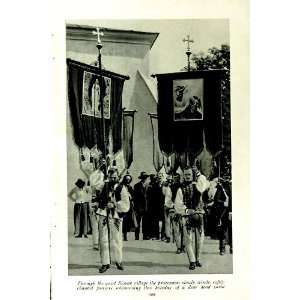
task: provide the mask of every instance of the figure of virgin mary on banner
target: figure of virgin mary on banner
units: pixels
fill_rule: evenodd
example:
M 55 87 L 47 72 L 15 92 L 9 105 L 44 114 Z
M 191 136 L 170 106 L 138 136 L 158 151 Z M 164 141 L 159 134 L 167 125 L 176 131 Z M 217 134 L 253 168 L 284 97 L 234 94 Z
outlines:
M 95 161 L 99 162 L 100 159 L 108 159 L 103 157 L 103 153 L 108 153 L 113 160 L 116 155 L 121 152 L 123 145 L 123 121 L 122 98 L 123 87 L 124 83 L 130 77 L 111 72 L 106 70 L 102 70 L 101 75 L 98 67 L 87 65 L 67 58 L 68 72 L 68 97 L 73 131 L 73 135 L 75 143 L 80 149 L 81 164 L 83 168 L 88 174 L 92 172 L 95 167 Z M 100 94 L 103 98 L 104 116 L 104 129 L 101 117 L 102 115 L 100 102 L 101 104 Z M 100 92 L 101 87 L 104 89 Z M 125 137 L 127 142 L 127 135 Z

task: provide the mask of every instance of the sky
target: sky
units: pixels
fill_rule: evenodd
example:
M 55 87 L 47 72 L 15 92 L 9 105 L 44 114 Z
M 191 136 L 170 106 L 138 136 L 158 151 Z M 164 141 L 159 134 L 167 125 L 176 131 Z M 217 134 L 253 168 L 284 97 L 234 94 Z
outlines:
M 185 53 L 187 45 L 181 40 L 189 34 L 194 43 L 191 43 L 191 49 L 192 53 L 197 53 L 201 51 L 207 52 L 210 47 L 219 47 L 223 44 L 229 45 L 229 21 L 226 19 L 175 19 L 164 20 L 160 19 L 154 20 L 72 20 L 70 23 L 81 25 L 89 25 L 117 29 L 134 30 L 138 31 L 157 32 L 159 35 L 150 52 L 150 74 L 156 74 L 180 71 L 183 67 L 187 65 L 187 57 Z

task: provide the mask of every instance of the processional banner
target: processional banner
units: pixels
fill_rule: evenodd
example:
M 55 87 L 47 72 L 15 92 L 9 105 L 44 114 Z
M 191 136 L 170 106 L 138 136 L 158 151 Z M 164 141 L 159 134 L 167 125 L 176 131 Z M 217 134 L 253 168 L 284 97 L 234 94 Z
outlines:
M 111 92 L 111 79 L 107 77 L 103 76 L 102 79 L 102 83 L 103 91 L 101 91 L 100 79 L 99 75 L 94 74 L 86 71 L 84 71 L 83 80 L 83 93 L 82 97 L 83 101 L 82 110 L 82 114 L 93 117 L 102 118 L 100 99 L 100 95 L 102 92 L 104 111 L 104 119 L 110 119 L 110 114 Z
M 186 157 L 185 165 L 191 165 L 195 159 L 201 152 L 205 144 L 206 148 L 213 154 L 222 149 L 221 88 L 221 81 L 223 72 L 219 70 L 184 72 L 161 74 L 156 74 L 158 85 L 158 136 L 160 148 L 162 152 L 169 156 L 174 153 L 178 156 L 182 156 Z
M 122 149 L 122 95 L 124 82 L 129 77 L 104 70 L 103 69 L 101 74 L 99 68 L 81 63 L 67 58 L 68 72 L 68 96 L 71 119 L 73 127 L 73 134 L 75 143 L 81 148 L 85 146 L 90 149 L 96 146 L 101 152 L 106 146 L 106 152 L 108 152 L 109 142 L 112 141 L 112 152 L 116 153 Z M 101 115 L 100 94 L 103 98 L 104 112 L 104 119 L 105 131 L 102 127 Z M 107 144 L 104 145 L 103 135 Z M 103 87 L 103 91 L 100 92 L 100 87 Z M 100 81 L 102 77 L 102 85 Z

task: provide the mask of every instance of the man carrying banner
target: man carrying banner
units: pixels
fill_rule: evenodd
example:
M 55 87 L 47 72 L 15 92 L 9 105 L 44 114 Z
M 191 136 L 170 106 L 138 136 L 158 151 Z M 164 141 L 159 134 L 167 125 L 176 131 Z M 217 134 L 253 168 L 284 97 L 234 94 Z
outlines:
M 97 197 L 98 203 L 99 226 L 100 253 L 102 265 L 98 272 L 103 273 L 110 269 L 111 259 L 111 254 L 114 253 L 116 264 L 118 270 L 123 270 L 122 259 L 122 218 L 124 214 L 129 211 L 130 205 L 128 192 L 124 184 L 118 189 L 118 175 L 116 169 L 110 169 L 108 172 L 108 181 L 105 183 L 101 192 Z
M 98 207 L 97 194 L 98 196 L 101 192 L 104 185 L 104 174 L 101 169 L 100 162 L 97 161 L 95 164 L 95 170 L 90 174 L 89 179 L 90 184 L 93 191 L 93 195 L 92 200 L 90 206 L 90 216 L 92 228 L 93 246 L 94 249 L 97 250 L 99 249 L 99 235 L 98 224 L 99 222 L 97 213 Z
M 190 262 L 189 269 L 194 270 L 196 266 L 201 268 L 201 255 L 203 246 L 204 236 L 203 215 L 204 213 L 202 197 L 202 193 L 209 187 L 208 182 L 204 182 L 203 178 L 200 174 L 197 177 L 197 182 L 193 182 L 193 170 L 188 166 L 184 171 L 184 184 L 178 189 L 175 200 L 175 209 L 176 213 L 180 214 L 183 227 L 183 233 L 185 246 L 189 261 Z M 193 241 L 194 239 L 195 249 L 193 249 Z

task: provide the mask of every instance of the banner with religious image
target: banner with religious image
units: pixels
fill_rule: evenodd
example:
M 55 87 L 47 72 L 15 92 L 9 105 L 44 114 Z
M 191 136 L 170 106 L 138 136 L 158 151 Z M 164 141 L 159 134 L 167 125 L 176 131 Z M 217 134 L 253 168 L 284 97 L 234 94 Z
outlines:
M 187 79 L 183 80 L 173 80 L 173 89 L 174 117 L 174 121 L 184 121 L 203 120 L 203 79 Z
M 85 71 L 83 77 L 83 93 L 82 97 L 83 101 L 82 106 L 82 115 L 93 116 L 98 118 L 102 118 L 100 96 L 100 92 L 101 88 L 100 81 L 100 76 L 94 74 L 90 72 Z M 104 110 L 104 118 L 109 120 L 110 116 L 111 89 L 111 79 L 107 77 L 103 76 L 102 79 L 102 85 L 103 89 L 102 93 Z
M 98 67 L 88 65 L 67 58 L 68 72 L 68 95 L 70 114 L 72 123 L 74 140 L 77 146 L 81 148 L 85 146 L 89 149 L 96 147 L 102 152 L 110 153 L 109 150 L 114 154 L 121 150 L 122 146 L 122 96 L 124 83 L 129 77 L 102 69 L 102 76 Z M 102 78 L 103 89 L 101 96 L 104 97 L 104 121 L 102 124 L 101 114 L 100 95 L 100 78 Z
M 222 145 L 221 90 L 221 82 L 223 71 L 219 70 L 208 70 L 204 71 L 179 72 L 175 73 L 156 74 L 158 89 L 158 107 L 157 111 L 158 117 L 158 133 L 159 145 L 162 152 L 168 156 L 174 153 L 183 153 L 187 158 L 187 163 L 190 164 L 196 156 L 200 154 L 204 147 L 204 142 L 206 147 L 211 153 L 215 153 L 221 149 Z

